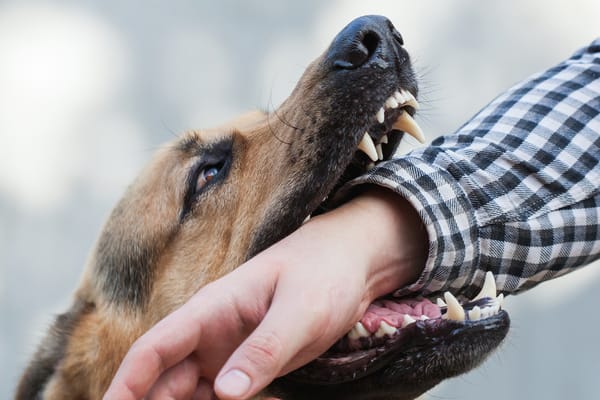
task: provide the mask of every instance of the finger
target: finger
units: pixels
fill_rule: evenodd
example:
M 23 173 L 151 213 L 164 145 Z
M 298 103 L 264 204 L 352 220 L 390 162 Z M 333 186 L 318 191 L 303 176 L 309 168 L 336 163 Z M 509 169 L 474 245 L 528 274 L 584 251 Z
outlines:
M 104 397 L 105 400 L 115 399 L 130 400 L 142 399 L 164 371 L 186 358 L 196 347 L 202 334 L 202 319 L 207 316 L 202 312 L 210 308 L 196 307 L 196 301 L 192 300 L 162 320 L 149 331 L 138 339 L 124 358 L 111 384 Z
M 319 346 L 313 346 L 313 342 L 318 331 L 324 324 L 326 313 L 315 308 L 315 298 L 309 299 L 296 291 L 280 290 L 285 295 L 277 297 L 277 292 L 272 304 L 263 321 L 232 355 L 221 370 L 215 382 L 215 390 L 220 399 L 245 399 L 259 392 L 278 376 L 282 370 L 293 358 L 297 358 L 298 366 L 302 365 L 320 354 Z M 290 320 L 290 315 L 294 315 L 293 324 Z M 309 347 L 313 347 L 311 351 L 306 351 Z M 324 345 L 323 352 L 329 345 Z
M 200 375 L 200 371 L 198 361 L 192 355 L 181 362 L 170 368 L 161 375 L 146 398 L 150 400 L 169 399 L 175 399 L 182 400 L 192 398 L 197 388 Z
M 204 379 L 200 379 L 194 394 L 192 398 L 194 400 L 218 400 L 215 395 L 213 390 L 212 385 L 209 381 Z

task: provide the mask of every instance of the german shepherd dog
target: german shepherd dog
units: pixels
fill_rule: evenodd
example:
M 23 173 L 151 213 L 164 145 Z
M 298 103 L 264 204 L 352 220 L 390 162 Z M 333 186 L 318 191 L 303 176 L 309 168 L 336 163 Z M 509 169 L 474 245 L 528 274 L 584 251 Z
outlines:
M 298 228 L 309 215 L 323 211 L 337 188 L 376 164 L 391 157 L 406 134 L 420 138 L 422 134 L 412 118 L 418 106 L 416 79 L 402 38 L 388 19 L 380 16 L 364 16 L 353 21 L 338 34 L 328 49 L 308 67 L 288 99 L 273 113 L 251 112 L 219 128 L 190 132 L 161 149 L 126 192 L 109 217 L 94 248 L 69 311 L 57 317 L 20 380 L 16 394 L 18 400 L 47 399 L 100 399 L 132 343 L 153 325 L 181 305 L 207 283 L 227 274 L 246 260 Z M 426 302 L 431 311 L 415 316 L 408 312 L 370 327 L 364 320 L 320 358 L 272 383 L 264 394 L 291 399 L 413 399 L 446 378 L 461 374 L 475 367 L 504 339 L 509 327 L 508 313 L 501 309 L 492 278 L 487 280 L 480 296 L 462 307 L 450 293 L 436 305 L 425 299 L 381 300 L 378 307 L 413 307 Z

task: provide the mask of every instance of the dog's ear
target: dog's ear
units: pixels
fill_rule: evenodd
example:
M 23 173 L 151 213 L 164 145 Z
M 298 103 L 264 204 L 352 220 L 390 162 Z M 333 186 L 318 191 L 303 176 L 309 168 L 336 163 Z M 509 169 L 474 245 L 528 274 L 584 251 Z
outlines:
M 81 301 L 77 301 L 68 312 L 60 315 L 56 318 L 37 350 L 22 377 L 17 387 L 15 400 L 24 400 L 41 399 L 46 386 L 53 376 L 59 364 L 64 357 L 69 339 L 77 323 L 83 315 L 92 312 L 94 308 L 93 304 Z

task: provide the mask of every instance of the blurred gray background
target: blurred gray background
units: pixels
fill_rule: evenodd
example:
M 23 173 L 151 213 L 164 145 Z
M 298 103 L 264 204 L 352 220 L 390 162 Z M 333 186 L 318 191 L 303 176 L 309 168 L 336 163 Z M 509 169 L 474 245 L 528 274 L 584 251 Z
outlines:
M 306 65 L 324 49 L 336 33 L 355 16 L 372 13 L 388 15 L 402 33 L 422 79 L 423 110 L 418 119 L 430 138 L 452 131 L 505 88 L 532 73 L 551 66 L 600 34 L 600 1 L 553 2 L 542 0 L 491 2 L 471 1 L 295 1 L 135 1 L 103 0 L 69 1 L 0 1 L 0 399 L 10 398 L 19 374 L 53 315 L 66 309 L 89 250 L 109 210 L 155 148 L 185 129 L 212 126 L 248 109 L 277 107 L 290 91 Z M 504 346 L 477 371 L 442 384 L 428 395 L 432 399 L 598 399 L 596 378 L 600 369 L 599 265 L 594 265 L 507 301 L 514 326 Z

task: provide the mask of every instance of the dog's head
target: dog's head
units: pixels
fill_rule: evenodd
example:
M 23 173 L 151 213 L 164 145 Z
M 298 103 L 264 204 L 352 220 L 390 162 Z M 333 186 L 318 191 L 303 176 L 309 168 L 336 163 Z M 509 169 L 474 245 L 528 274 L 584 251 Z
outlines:
M 18 399 L 34 398 L 39 393 L 62 398 L 91 398 L 103 393 L 130 343 L 150 326 L 183 303 L 203 285 L 227 273 L 258 252 L 297 229 L 309 215 L 328 209 L 327 198 L 341 185 L 391 156 L 406 134 L 421 138 L 422 134 L 412 118 L 417 108 L 417 83 L 401 36 L 386 18 L 371 15 L 352 21 L 334 40 L 330 47 L 309 66 L 291 95 L 274 113 L 250 113 L 216 129 L 191 132 L 160 150 L 114 209 L 95 247 L 72 310 L 58 320 L 21 382 Z M 316 361 L 275 382 L 269 390 L 285 399 L 352 398 L 413 398 L 445 378 L 470 370 L 501 342 L 509 326 L 505 311 L 479 320 L 466 321 L 442 307 L 431 305 L 434 315 L 414 323 L 371 327 L 360 332 L 354 330 Z M 495 302 L 495 293 L 476 302 L 480 309 Z M 413 308 L 424 300 L 411 302 Z

